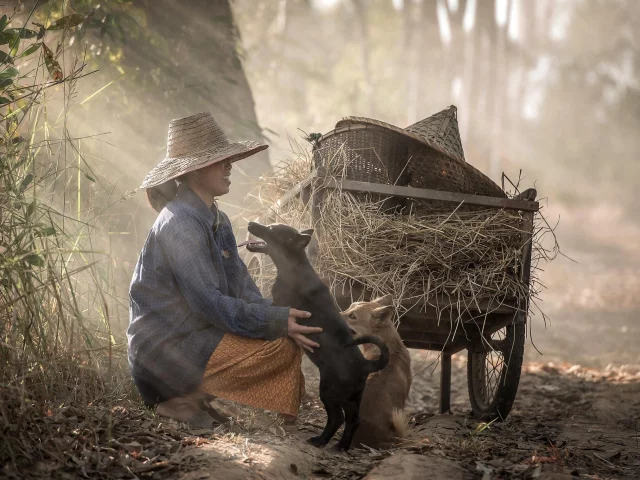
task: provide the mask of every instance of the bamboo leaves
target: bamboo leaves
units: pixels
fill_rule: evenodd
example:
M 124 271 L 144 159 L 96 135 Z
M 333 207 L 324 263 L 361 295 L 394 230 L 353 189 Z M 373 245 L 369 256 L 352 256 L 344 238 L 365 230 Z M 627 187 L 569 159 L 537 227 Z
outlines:
M 25 177 L 21 183 L 19 188 L 19 192 L 22 194 L 31 183 L 34 177 L 33 175 L 29 173 Z
M 36 202 L 35 200 L 29 204 L 26 209 L 26 218 L 29 219 L 31 218 L 36 209 Z
M 61 68 L 59 63 L 55 58 L 52 50 L 43 43 L 42 45 L 44 56 L 45 64 L 51 78 L 55 81 L 61 81 L 64 76 Z
M 24 57 L 35 54 L 41 47 L 43 51 L 45 64 L 51 78 L 55 81 L 62 81 L 64 77 L 63 71 L 52 50 L 42 42 L 37 42 L 30 45 L 19 55 L 19 50 L 20 42 L 24 39 L 28 40 L 32 39 L 41 40 L 44 36 L 46 31 L 52 31 L 65 30 L 80 25 L 85 20 L 85 16 L 78 14 L 73 14 L 60 18 L 47 27 L 38 23 L 33 23 L 39 30 L 34 30 L 23 27 L 5 29 L 9 18 L 5 15 L 0 18 L 0 45 L 8 45 L 8 52 L 0 50 L 0 64 L 13 64 L 15 57 Z M 0 78 L 0 88 L 5 88 L 9 85 L 6 78 Z M 0 105 L 8 103 L 6 97 L 2 97 L 0 101 Z
M 0 73 L 0 80 L 10 78 L 17 76 L 19 72 L 16 68 L 11 67 L 1 72 Z
M 66 29 L 80 25 L 84 21 L 85 17 L 79 14 L 73 14 L 61 18 L 52 23 L 46 30 L 52 31 L 53 30 L 59 30 Z
M 36 31 L 24 28 L 12 28 L 4 30 L 0 37 L 0 44 L 7 43 L 12 39 L 30 39 L 35 37 L 39 34 Z
M 13 84 L 13 77 L 17 76 L 19 71 L 12 67 L 0 72 L 0 90 L 4 91 L 8 87 Z
M 24 57 L 28 56 L 34 53 L 43 46 L 43 43 L 39 42 L 33 44 L 26 49 L 24 51 L 20 56 Z
M 0 51 L 0 65 L 3 64 L 13 64 L 13 59 L 10 55 L 5 52 L 1 50 Z
M 43 258 L 36 254 L 29 254 L 25 259 L 25 261 L 31 265 L 41 267 L 45 265 Z
M 14 33 L 8 30 L 1 33 L 0 34 L 0 45 L 5 45 L 10 43 L 16 39 L 17 37 L 19 40 L 19 36 L 14 35 Z

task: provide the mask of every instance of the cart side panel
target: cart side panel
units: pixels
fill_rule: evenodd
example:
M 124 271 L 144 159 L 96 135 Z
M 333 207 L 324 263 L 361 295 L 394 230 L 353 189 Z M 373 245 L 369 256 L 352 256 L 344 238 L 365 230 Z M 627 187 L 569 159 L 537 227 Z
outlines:
M 524 245 L 522 255 L 522 269 L 520 273 L 522 284 L 526 286 L 527 292 L 526 296 L 520 299 L 519 311 L 523 321 L 526 323 L 528 314 L 530 295 L 531 266 L 532 260 L 534 221 L 535 212 L 531 211 L 523 212 L 524 226 L 524 230 L 522 236 Z

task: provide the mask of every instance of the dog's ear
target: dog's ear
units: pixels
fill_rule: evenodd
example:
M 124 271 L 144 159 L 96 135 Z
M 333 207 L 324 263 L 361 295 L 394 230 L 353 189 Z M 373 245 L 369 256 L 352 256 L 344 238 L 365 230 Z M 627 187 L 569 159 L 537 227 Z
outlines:
M 380 305 L 385 306 L 389 306 L 393 305 L 393 294 L 389 294 L 384 296 L 376 298 L 377 299 L 371 300 L 374 302 L 379 304 Z
M 381 324 L 391 320 L 392 314 L 393 316 L 394 307 L 390 305 L 386 306 L 382 306 L 377 308 L 372 311 L 372 319 L 375 324 Z
M 312 236 L 314 232 L 314 229 L 307 229 L 300 232 L 298 232 L 302 235 L 305 235 Z
M 295 245 L 297 248 L 304 249 L 309 243 L 312 237 L 308 234 L 300 233 L 295 240 Z

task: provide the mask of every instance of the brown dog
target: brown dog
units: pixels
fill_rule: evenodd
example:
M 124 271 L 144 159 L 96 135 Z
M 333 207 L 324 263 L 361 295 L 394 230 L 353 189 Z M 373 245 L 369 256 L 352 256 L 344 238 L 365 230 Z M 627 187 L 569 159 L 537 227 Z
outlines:
M 360 409 L 361 422 L 355 434 L 352 445 L 358 447 L 365 445 L 374 448 L 387 448 L 393 445 L 394 439 L 406 437 L 407 431 L 407 423 L 404 408 L 409 393 L 412 380 L 411 361 L 408 350 L 404 345 L 393 323 L 392 295 L 388 295 L 369 302 L 355 302 L 345 311 L 341 313 L 354 333 L 358 335 L 375 335 L 385 342 L 389 350 L 389 362 L 385 368 L 369 375 L 364 392 Z M 376 359 L 380 354 L 373 344 L 365 344 L 363 354 L 368 359 Z

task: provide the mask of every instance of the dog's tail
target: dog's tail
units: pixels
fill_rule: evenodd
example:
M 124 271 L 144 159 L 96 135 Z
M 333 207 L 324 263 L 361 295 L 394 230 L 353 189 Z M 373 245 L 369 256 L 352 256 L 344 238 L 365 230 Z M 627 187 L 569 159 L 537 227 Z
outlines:
M 396 439 L 406 439 L 409 435 L 410 431 L 409 422 L 409 418 L 403 409 L 397 409 L 397 408 L 392 411 L 392 424 L 395 434 Z
M 353 346 L 370 343 L 376 345 L 380 350 L 380 357 L 375 360 L 366 360 L 366 368 L 368 373 L 372 373 L 382 369 L 388 364 L 389 358 L 389 351 L 385 342 L 378 337 L 370 335 L 366 335 L 355 338 L 346 344 L 346 346 Z

